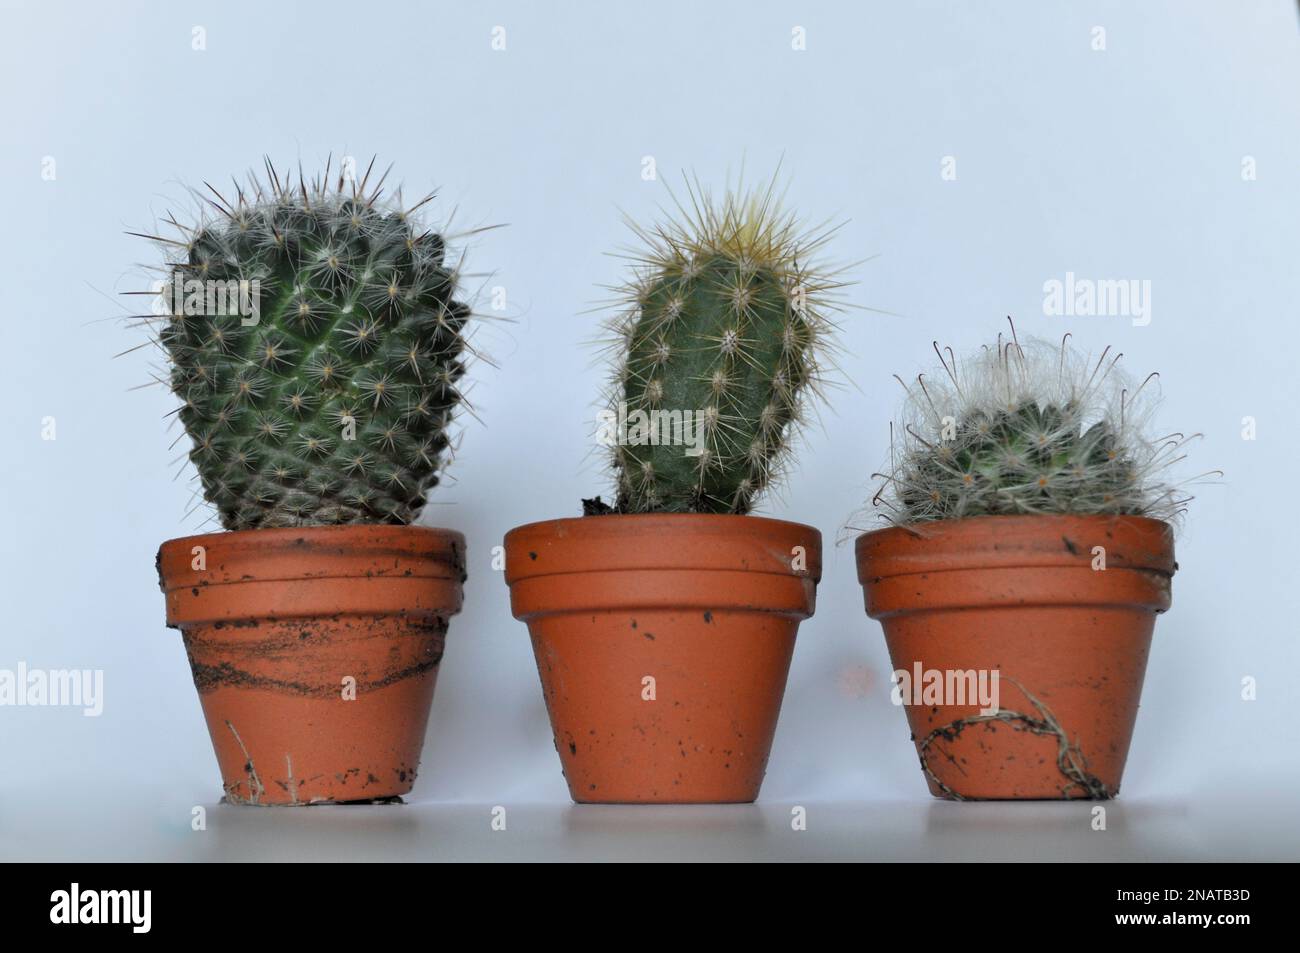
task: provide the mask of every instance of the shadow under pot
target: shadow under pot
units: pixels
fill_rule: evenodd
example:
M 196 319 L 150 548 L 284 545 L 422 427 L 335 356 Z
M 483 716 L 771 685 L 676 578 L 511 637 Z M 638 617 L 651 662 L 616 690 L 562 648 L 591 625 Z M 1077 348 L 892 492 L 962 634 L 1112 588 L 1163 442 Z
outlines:
M 947 799 L 1108 799 L 1118 793 L 1136 717 L 1156 615 L 1170 608 L 1174 561 L 1172 529 L 1165 522 L 1137 516 L 1024 515 L 980 517 L 889 528 L 861 535 L 855 547 L 868 615 L 882 623 L 896 679 L 895 700 L 902 700 L 930 793 Z
M 736 803 L 756 800 L 768 761 L 799 623 L 813 614 L 821 560 L 821 535 L 810 526 L 751 516 L 695 514 L 627 514 L 555 520 L 518 527 L 505 536 L 506 568 L 513 614 L 528 624 L 557 750 L 572 798 L 579 803 Z
M 180 628 L 220 769 L 226 801 L 244 805 L 292 805 L 384 799 L 408 793 L 415 780 L 449 618 L 461 609 L 465 568 L 463 535 L 448 530 L 396 525 L 344 525 L 225 532 L 174 539 L 162 545 L 157 562 L 169 627 Z

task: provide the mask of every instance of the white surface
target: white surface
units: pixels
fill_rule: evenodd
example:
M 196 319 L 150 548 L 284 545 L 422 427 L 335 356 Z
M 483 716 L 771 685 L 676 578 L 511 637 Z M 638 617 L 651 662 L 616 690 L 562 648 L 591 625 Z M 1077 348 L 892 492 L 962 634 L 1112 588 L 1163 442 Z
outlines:
M 955 803 L 923 799 L 861 803 L 802 803 L 807 829 L 795 831 L 792 822 L 796 805 L 761 801 L 753 805 L 700 806 L 530 805 L 442 805 L 416 802 L 400 805 L 266 809 L 208 805 L 205 830 L 192 830 L 192 806 L 111 797 L 99 803 L 39 803 L 0 823 L 0 860 L 248 862 L 253 861 L 959 861 L 1127 862 L 1221 860 L 1293 860 L 1300 855 L 1300 817 L 1293 799 L 1244 800 L 1235 794 L 1184 801 L 1124 798 L 1105 804 L 1105 830 L 1093 830 L 1095 802 Z M 505 830 L 493 829 L 493 819 L 504 816 Z
M 1300 47 L 1295 3 L 1078 3 L 702 4 L 311 4 L 304 12 L 265 3 L 52 5 L 6 0 L 0 42 L 0 174 L 9 185 L 0 249 L 6 315 L 0 389 L 0 665 L 104 670 L 105 714 L 0 707 L 0 853 L 27 856 L 244 856 L 364 850 L 372 855 L 643 852 L 987 856 L 1002 851 L 1224 856 L 1253 851 L 1298 858 L 1293 815 L 1300 756 L 1293 729 L 1300 665 L 1295 536 L 1300 276 Z M 1071 807 L 933 805 L 925 795 L 902 713 L 889 704 L 884 639 L 863 613 L 850 547 L 828 548 L 817 616 L 802 627 L 761 807 L 662 814 L 568 808 L 525 629 L 513 620 L 491 550 L 514 524 L 576 513 L 580 497 L 607 490 L 588 437 L 603 370 L 593 365 L 591 305 L 622 270 L 606 253 L 628 238 L 616 209 L 647 219 L 683 167 L 718 185 L 741 160 L 759 177 L 783 159 L 792 201 L 811 219 L 848 218 L 830 253 L 841 262 L 880 256 L 854 270 L 858 311 L 844 320 L 844 387 L 808 438 L 789 486 L 763 512 L 820 526 L 829 541 L 870 492 L 899 390 L 891 378 L 930 364 L 932 338 L 968 350 L 996 334 L 1013 313 L 1022 332 L 1119 347 L 1133 373 L 1162 372 L 1165 427 L 1206 432 L 1188 472 L 1222 467 L 1226 485 L 1201 490 L 1179 544 L 1173 610 L 1159 621 L 1118 818 L 1107 835 L 1091 834 Z M 424 521 L 465 531 L 471 552 L 466 607 L 451 629 L 414 806 L 246 818 L 219 809 L 205 837 L 188 833 L 188 811 L 217 792 L 215 764 L 178 635 L 165 629 L 152 561 L 160 541 L 200 529 L 164 418 L 174 403 L 161 389 L 128 390 L 147 379 L 147 354 L 109 358 L 139 341 L 121 328 L 119 291 L 143 287 L 149 247 L 125 235 L 184 197 L 178 182 L 222 181 L 269 155 L 313 169 L 332 149 L 393 161 L 411 196 L 437 184 L 463 224 L 509 222 L 471 248 L 471 267 L 507 289 L 513 324 L 487 324 L 479 341 L 501 365 L 474 370 L 478 424 L 470 420 L 450 485 L 437 491 Z M 1152 322 L 1043 316 L 1042 284 L 1065 275 L 1152 280 Z M 785 832 L 787 804 L 841 803 L 802 835 Z M 490 835 L 481 808 L 436 807 L 444 803 L 521 805 L 506 835 Z M 644 155 L 656 157 L 661 181 L 641 181 Z M 943 156 L 957 157 L 957 181 L 939 178 Z M 493 26 L 506 26 L 507 51 L 490 50 Z M 1258 180 L 1241 180 L 1242 156 L 1256 158 Z M 806 28 L 807 51 L 790 50 L 793 26 Z M 1245 415 L 1257 418 L 1258 440 L 1239 437 Z M 45 416 L 57 418 L 57 441 L 40 439 Z M 1091 50 L 1093 27 L 1106 28 L 1107 51 Z M 1245 677 L 1258 680 L 1258 701 L 1241 700 Z M 41 180 L 42 157 L 58 161 L 55 181 Z M 191 49 L 194 26 L 206 30 L 206 51 Z

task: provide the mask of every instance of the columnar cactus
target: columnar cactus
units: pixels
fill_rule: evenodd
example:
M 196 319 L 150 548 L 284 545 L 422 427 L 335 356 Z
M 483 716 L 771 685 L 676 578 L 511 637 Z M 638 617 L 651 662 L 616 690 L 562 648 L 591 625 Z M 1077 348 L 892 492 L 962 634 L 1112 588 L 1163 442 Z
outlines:
M 939 352 L 942 373 L 919 375 L 909 386 L 902 420 L 895 427 L 891 465 L 873 502 L 891 522 L 906 524 L 983 515 L 1025 513 L 1129 514 L 1173 520 L 1190 498 L 1163 479 L 1168 467 L 1182 460 L 1185 446 L 1200 434 L 1148 437 L 1147 424 L 1157 399 L 1154 373 L 1135 389 L 1117 366 L 1121 356 L 1105 350 L 1096 362 L 1074 352 L 1066 336 L 1059 345 L 1033 340 L 1020 345 L 1012 328 L 1012 340 L 1002 339 L 960 362 L 949 348 Z
M 679 219 L 647 228 L 630 225 L 644 246 L 631 253 L 636 273 L 622 291 L 623 308 L 612 323 L 617 357 L 610 395 L 614 413 L 629 424 L 613 447 L 618 512 L 677 512 L 746 513 L 785 464 L 796 427 L 803 419 L 807 391 L 816 391 L 822 379 L 836 276 L 818 269 L 808 261 L 831 234 L 801 235 L 794 215 L 783 211 L 771 186 L 745 196 L 729 192 L 720 203 L 688 183 L 689 202 L 679 206 Z M 672 439 L 664 430 L 681 422 L 683 439 Z
M 332 183 L 328 165 L 319 180 L 292 182 L 268 163 L 264 180 L 253 177 L 227 197 L 212 190 L 212 214 L 191 227 L 169 220 L 181 232 L 176 240 L 150 236 L 175 252 L 162 293 L 164 316 L 157 336 L 170 362 L 169 384 L 182 403 L 178 414 L 194 444 L 190 454 L 206 496 L 227 529 L 375 522 L 409 523 L 419 515 L 449 444 L 448 426 L 461 399 L 458 387 L 467 348 L 463 333 L 472 310 L 457 298 L 457 268 L 448 262 L 443 235 L 423 228 L 401 205 L 381 201 L 383 181 L 340 174 Z

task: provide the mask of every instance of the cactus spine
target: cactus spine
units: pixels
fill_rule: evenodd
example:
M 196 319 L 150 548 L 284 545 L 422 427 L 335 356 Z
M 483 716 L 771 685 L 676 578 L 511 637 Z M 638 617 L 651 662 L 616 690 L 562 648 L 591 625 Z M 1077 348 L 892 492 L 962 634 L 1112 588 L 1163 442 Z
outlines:
M 1170 520 L 1180 515 L 1190 498 L 1181 490 L 1190 480 L 1174 486 L 1163 479 L 1169 467 L 1184 460 L 1186 444 L 1202 435 L 1176 433 L 1151 438 L 1147 426 L 1158 399 L 1154 373 L 1135 388 L 1117 366 L 1121 356 L 1107 348 L 1095 362 L 1071 349 L 1068 333 L 1058 345 L 1032 339 L 1021 345 L 1012 326 L 1012 340 L 999 340 L 960 362 L 950 349 L 939 350 L 941 373 L 919 376 L 909 385 L 902 418 L 895 427 L 891 465 L 872 503 L 890 522 L 904 524 L 987 515 L 1031 513 L 1132 514 Z
M 235 184 L 233 195 L 205 199 L 214 212 L 191 227 L 167 218 L 181 232 L 178 240 L 148 236 L 175 252 L 163 290 L 164 313 L 157 336 L 170 363 L 169 385 L 181 401 L 179 416 L 194 445 L 190 453 L 206 497 L 227 529 L 375 522 L 408 524 L 417 518 L 449 445 L 448 426 L 461 399 L 458 384 L 465 370 L 467 305 L 456 300 L 457 268 L 448 264 L 444 236 L 423 228 L 400 205 L 382 201 L 384 177 L 369 187 L 373 159 L 363 178 L 340 175 L 332 183 L 328 165 L 319 180 L 293 182 L 266 162 L 265 177 Z M 212 289 L 229 291 L 223 302 Z
M 807 394 L 822 384 L 834 291 L 840 283 L 808 262 L 834 230 L 803 236 L 793 215 L 782 211 L 774 182 L 748 195 L 729 192 L 720 203 L 688 182 L 689 202 L 678 204 L 678 219 L 647 228 L 630 223 L 641 244 L 632 254 L 635 276 L 620 289 L 621 311 L 612 323 L 617 359 L 611 390 L 612 410 L 630 423 L 612 450 L 619 512 L 669 512 L 746 513 L 787 462 L 795 429 L 803 421 Z M 682 434 L 693 439 L 671 440 L 664 431 L 684 420 Z

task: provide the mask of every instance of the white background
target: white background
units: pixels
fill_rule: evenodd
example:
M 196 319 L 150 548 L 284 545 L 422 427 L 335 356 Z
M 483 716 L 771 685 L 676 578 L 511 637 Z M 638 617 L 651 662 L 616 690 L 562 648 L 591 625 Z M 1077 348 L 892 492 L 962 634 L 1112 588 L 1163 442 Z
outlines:
M 1300 218 L 1300 60 L 1296 5 L 1287 2 L 814 4 L 658 2 L 653 4 L 4 3 L 0 41 L 3 327 L 0 367 L 0 667 L 104 669 L 107 698 L 98 720 L 68 709 L 0 708 L 0 856 L 294 856 L 361 822 L 354 850 L 424 851 L 420 831 L 487 830 L 483 805 L 510 805 L 548 820 L 514 847 L 562 856 L 641 854 L 755 856 L 794 804 L 819 805 L 862 837 L 801 841 L 804 856 L 859 848 L 859 856 L 1249 856 L 1300 857 L 1295 497 Z M 1118 346 L 1131 373 L 1161 372 L 1164 429 L 1205 432 L 1188 471 L 1224 469 L 1223 485 L 1201 488 L 1179 540 L 1173 611 L 1160 619 L 1122 795 L 1120 833 L 1086 841 L 1087 808 L 936 805 L 927 796 L 902 712 L 888 703 L 888 660 L 878 625 L 865 618 L 850 546 L 828 546 L 817 615 L 802 627 L 760 807 L 618 814 L 569 808 L 524 626 L 514 620 L 490 551 L 514 524 L 577 513 L 579 497 L 609 491 L 589 434 L 603 372 L 590 345 L 599 319 L 587 312 L 624 273 L 609 252 L 628 239 L 618 209 L 647 220 L 684 169 L 719 187 L 742 161 L 756 178 L 783 164 L 791 202 L 810 220 L 847 219 L 829 257 L 855 262 L 854 305 L 843 326 L 843 386 L 808 437 L 790 482 L 761 512 L 819 526 L 829 542 L 870 493 L 904 378 L 930 363 L 933 338 L 965 351 L 993 337 L 1013 314 L 1022 333 Z M 465 612 L 453 621 L 412 807 L 270 822 L 222 808 L 226 853 L 190 835 L 190 808 L 217 802 L 220 781 L 178 634 L 165 628 L 153 557 L 163 539 L 215 527 L 189 508 L 191 472 L 178 473 L 166 391 L 146 387 L 152 354 L 112 355 L 141 341 L 121 321 L 156 252 L 124 233 L 187 201 L 183 185 L 226 180 L 269 155 L 314 171 L 331 152 L 392 161 L 410 196 L 441 187 L 434 220 L 456 207 L 459 225 L 507 223 L 468 249 L 476 283 L 506 288 L 513 323 L 484 324 L 478 341 L 500 365 L 472 371 L 478 423 L 468 418 L 452 484 L 437 491 L 423 521 L 464 531 L 471 547 Z M 1042 284 L 1065 275 L 1152 281 L 1152 320 L 1044 317 Z M 661 181 L 642 181 L 643 156 L 654 156 Z M 940 179 L 942 157 L 956 157 L 957 181 Z M 1258 679 L 1258 701 L 1240 698 L 1246 676 Z M 1257 419 L 1258 439 L 1241 439 L 1244 416 Z M 791 50 L 793 27 L 806 29 L 807 50 Z M 42 419 L 53 416 L 58 439 L 41 440 Z M 1257 180 L 1243 181 L 1244 156 L 1255 157 Z M 490 48 L 498 24 L 508 48 Z

